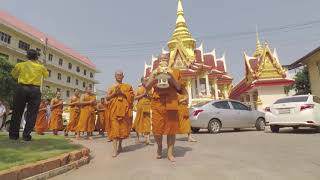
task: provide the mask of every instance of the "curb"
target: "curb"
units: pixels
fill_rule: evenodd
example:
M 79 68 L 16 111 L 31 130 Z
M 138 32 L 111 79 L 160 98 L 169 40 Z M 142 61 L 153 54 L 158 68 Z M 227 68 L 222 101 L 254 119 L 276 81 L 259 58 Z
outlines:
M 43 180 L 54 177 L 55 176 L 59 176 L 57 175 L 63 174 L 71 170 L 76 169 L 80 167 L 89 163 L 90 162 L 90 158 L 88 157 L 84 157 L 79 160 L 66 165 L 49 171 L 44 173 L 33 176 L 25 179 L 26 180 Z
M 87 148 L 82 148 L 82 149 L 63 154 L 56 157 L 51 158 L 33 163 L 11 168 L 7 170 L 0 171 L 0 180 L 17 180 L 26 179 L 35 180 L 46 179 L 61 174 L 89 163 L 90 161 L 90 150 Z

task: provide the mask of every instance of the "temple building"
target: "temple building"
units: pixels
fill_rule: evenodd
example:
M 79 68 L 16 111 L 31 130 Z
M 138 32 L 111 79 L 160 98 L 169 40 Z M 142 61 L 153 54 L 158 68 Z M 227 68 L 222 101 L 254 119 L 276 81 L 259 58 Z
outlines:
M 180 70 L 184 82 L 186 83 L 189 96 L 189 105 L 195 104 L 199 102 L 207 101 L 215 99 L 225 99 L 229 98 L 229 95 L 233 78 L 228 75 L 226 66 L 225 55 L 219 58 L 216 55 L 215 49 L 211 52 L 205 53 L 202 44 L 198 47 L 196 47 L 196 41 L 192 36 L 187 27 L 181 0 L 178 0 L 178 4 L 176 26 L 173 34 L 168 43 L 168 51 L 162 49 L 162 54 L 167 55 L 169 66 Z M 159 65 L 159 59 L 153 56 L 152 57 L 151 64 L 145 64 L 144 75 L 147 78 Z
M 287 92 L 285 87 L 293 84 L 294 83 L 293 79 L 288 78 L 287 74 L 287 70 L 283 68 L 278 57 L 276 48 L 272 53 L 267 42 L 265 42 L 263 48 L 260 42 L 258 32 L 257 36 L 256 51 L 252 57 L 244 53 L 245 71 L 245 77 L 235 86 L 232 89 L 230 96 L 231 99 L 235 99 L 243 102 L 250 106 L 253 109 L 262 110 L 270 105 L 280 98 L 286 97 L 288 92 Z

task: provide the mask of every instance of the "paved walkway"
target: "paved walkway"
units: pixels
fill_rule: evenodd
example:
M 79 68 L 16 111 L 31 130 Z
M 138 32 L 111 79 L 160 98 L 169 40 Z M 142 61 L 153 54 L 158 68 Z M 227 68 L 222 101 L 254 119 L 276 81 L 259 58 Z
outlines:
M 250 180 L 270 180 L 297 179 L 320 180 L 320 160 L 319 156 L 320 142 L 320 135 L 309 131 L 301 130 L 293 132 L 289 130 L 283 133 L 277 134 L 252 131 L 230 132 L 226 132 L 216 135 L 205 133 L 194 135 L 200 141 L 197 143 L 186 142 L 185 136 L 179 136 L 178 139 L 176 149 L 177 162 L 173 164 L 166 159 L 156 160 L 155 155 L 156 146 L 135 145 L 135 138 L 128 139 L 124 143 L 124 152 L 116 158 L 111 158 L 111 143 L 107 143 L 106 138 L 97 138 L 93 141 L 85 140 L 77 141 L 92 150 L 93 158 L 90 164 L 62 175 L 52 178 L 55 180 L 101 180 L 105 179 L 116 180 L 174 180 L 204 179 L 233 180 L 241 179 Z

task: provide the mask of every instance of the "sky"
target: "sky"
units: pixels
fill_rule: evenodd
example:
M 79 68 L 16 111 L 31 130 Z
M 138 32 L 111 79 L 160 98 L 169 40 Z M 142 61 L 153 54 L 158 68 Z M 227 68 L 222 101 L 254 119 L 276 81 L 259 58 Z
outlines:
M 121 68 L 125 73 L 125 82 L 129 83 L 136 87 L 143 73 L 145 61 L 150 64 L 152 54 L 156 56 L 160 54 L 162 48 L 166 48 L 166 44 L 174 31 L 176 18 L 177 0 L 38 0 L 0 0 L 0 9 L 6 11 L 27 23 L 46 33 L 91 59 L 100 71 L 95 78 L 101 83 L 95 86 L 99 89 L 104 90 L 114 82 L 114 72 Z M 243 51 L 252 56 L 256 45 L 256 26 L 258 29 L 262 43 L 266 40 L 271 48 L 276 48 L 282 65 L 290 64 L 320 45 L 320 15 L 319 11 L 320 1 L 316 0 L 301 1 L 295 0 L 199 0 L 182 0 L 187 24 L 192 35 L 197 41 L 197 47 L 203 42 L 205 53 L 215 49 L 219 58 L 225 53 L 228 73 L 234 78 L 234 85 L 244 77 L 244 66 Z

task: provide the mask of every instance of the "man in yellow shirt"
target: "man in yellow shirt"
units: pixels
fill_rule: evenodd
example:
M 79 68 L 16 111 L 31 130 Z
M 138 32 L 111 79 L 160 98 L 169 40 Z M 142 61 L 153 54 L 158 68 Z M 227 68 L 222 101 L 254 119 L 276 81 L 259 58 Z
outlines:
M 26 123 L 23 134 L 23 140 L 28 141 L 32 139 L 31 135 L 30 135 L 35 125 L 37 115 L 40 103 L 41 97 L 40 86 L 43 76 L 44 78 L 48 77 L 48 72 L 46 68 L 41 64 L 39 64 L 37 60 L 39 55 L 37 51 L 33 49 L 27 50 L 27 57 L 28 61 L 16 64 L 14 68 L 11 73 L 14 78 L 18 80 L 18 85 L 14 96 L 13 103 L 13 108 L 12 119 L 10 123 L 9 136 L 10 139 L 15 140 L 19 139 L 19 132 L 21 120 L 26 104 L 27 106 L 26 119 Z

